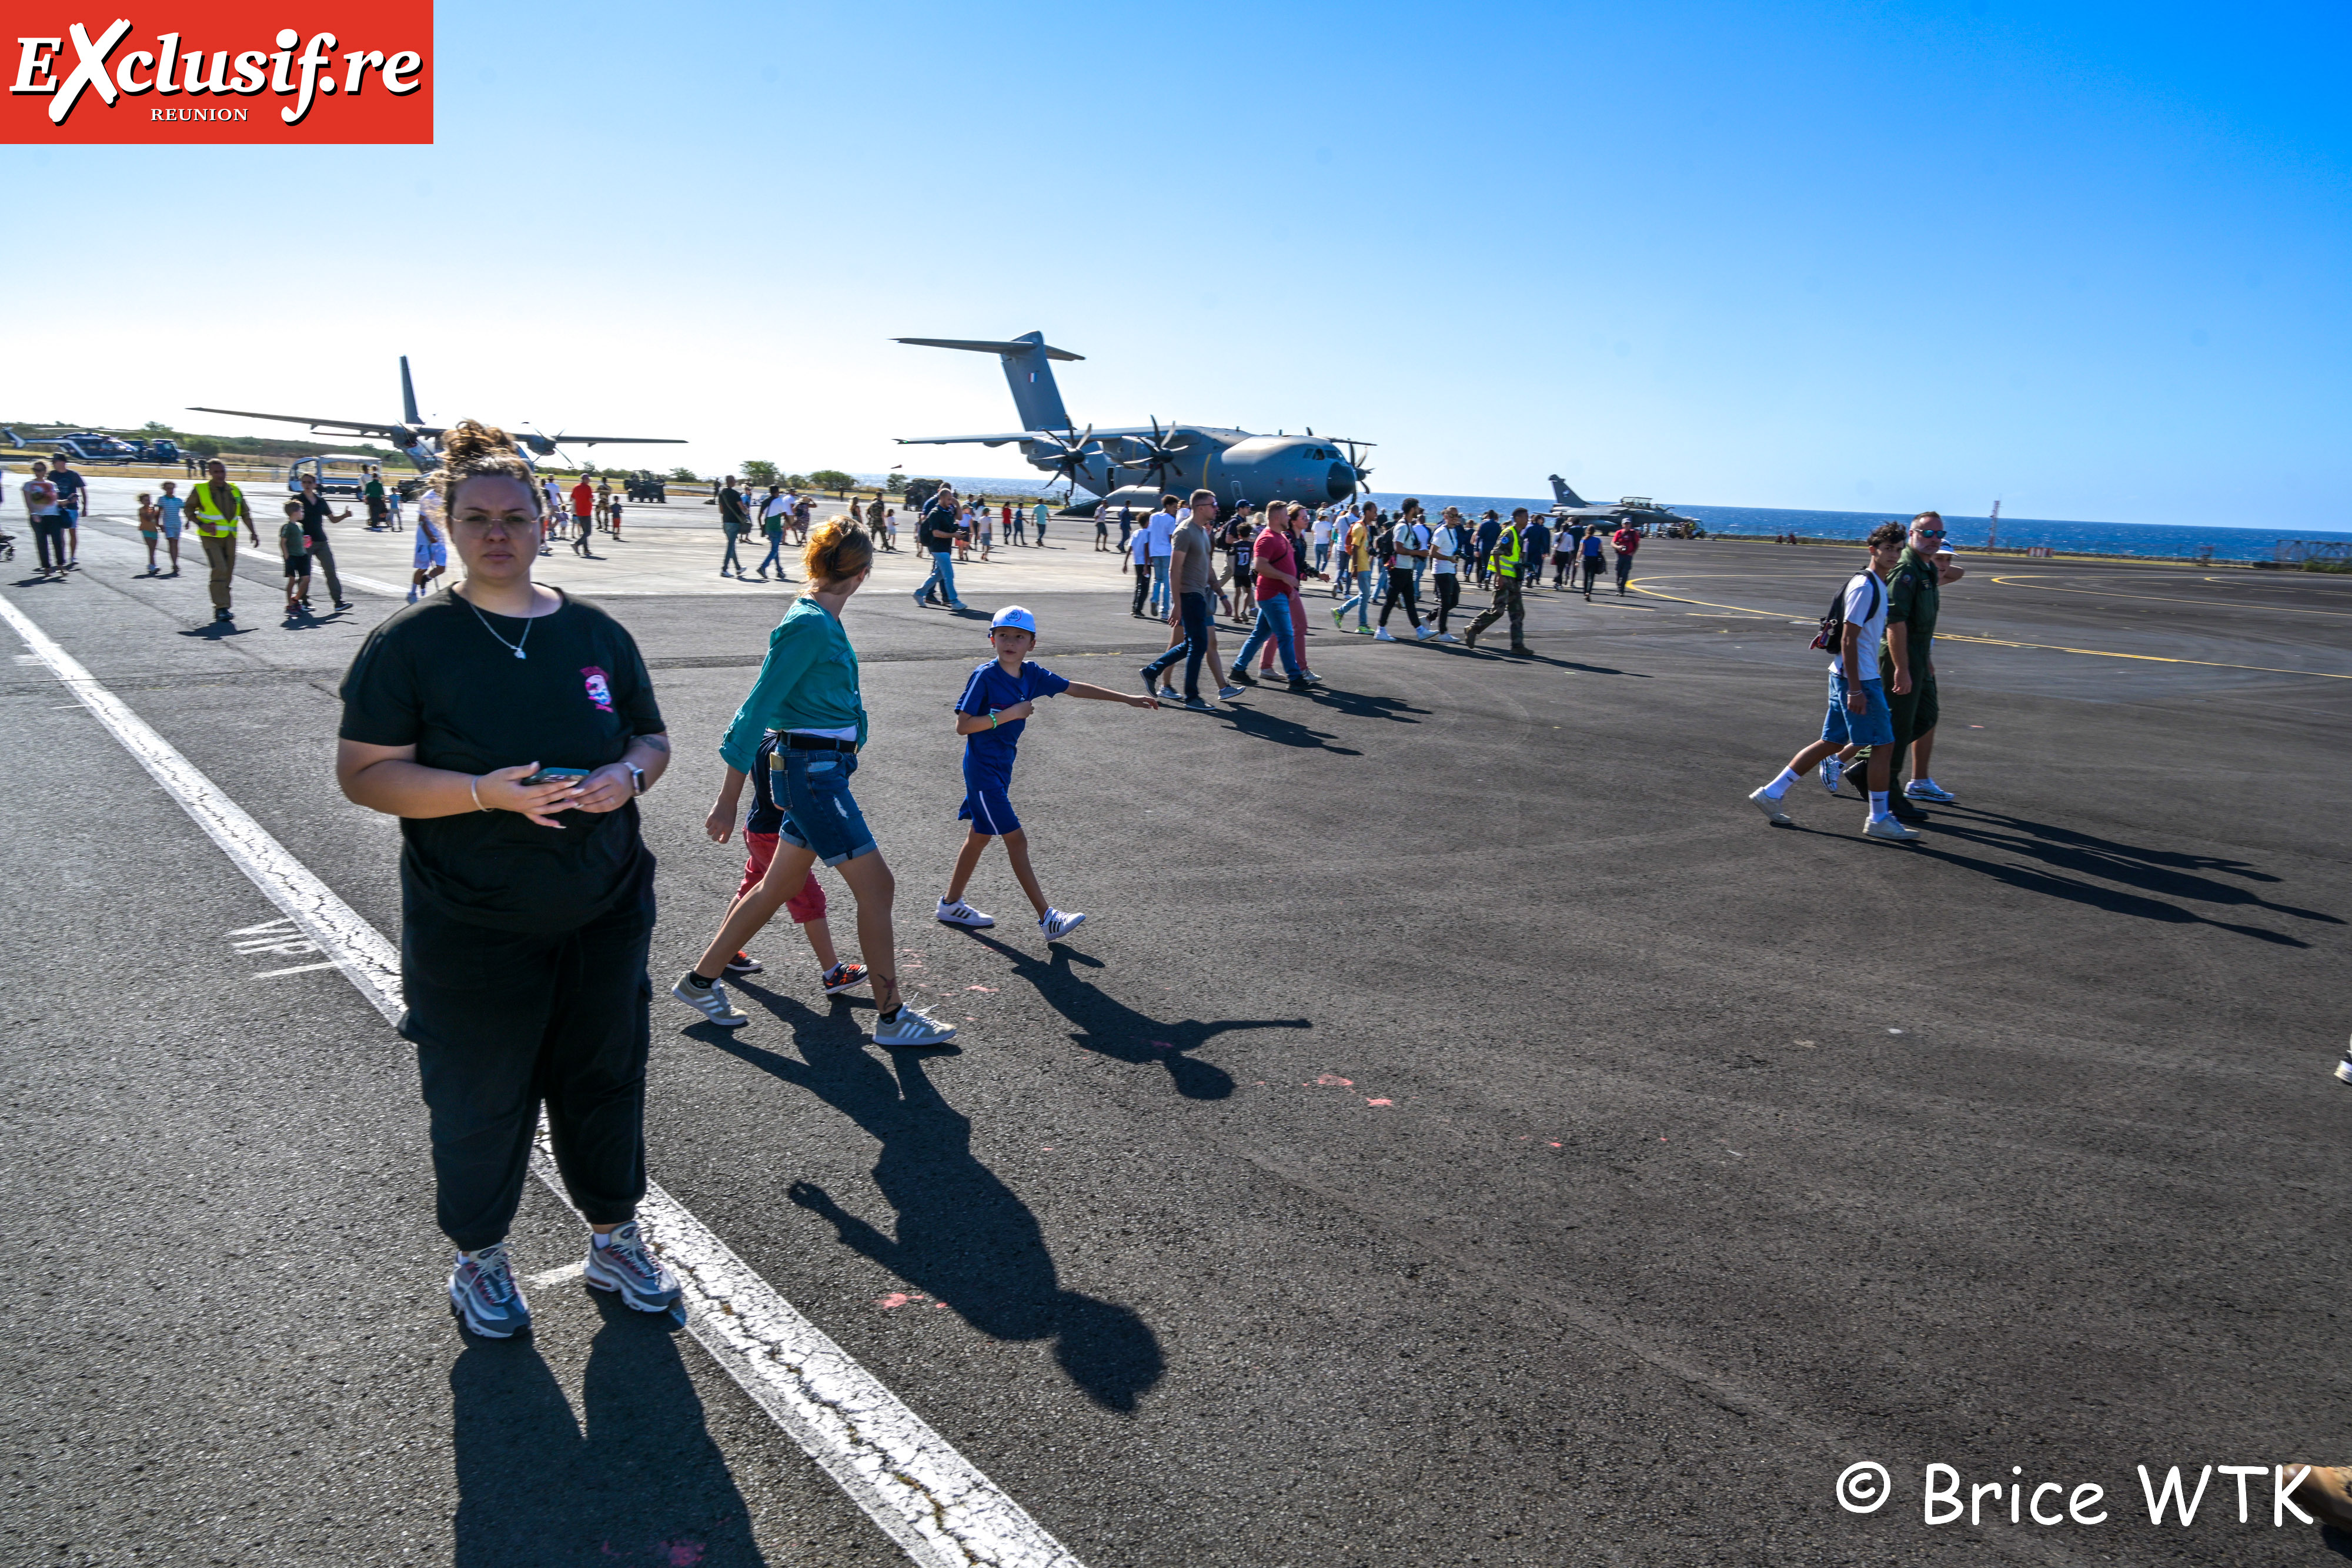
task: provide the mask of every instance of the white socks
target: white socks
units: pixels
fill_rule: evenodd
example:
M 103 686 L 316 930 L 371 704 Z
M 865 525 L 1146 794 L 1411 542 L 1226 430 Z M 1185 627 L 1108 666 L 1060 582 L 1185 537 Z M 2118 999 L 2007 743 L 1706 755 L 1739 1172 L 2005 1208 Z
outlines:
M 1887 791 L 1871 791 L 1869 795 L 1871 817 L 1874 819 L 1885 817 L 1890 814 Z
M 1790 787 L 1799 781 L 1799 776 L 1793 770 L 1784 768 L 1773 781 L 1763 787 L 1763 792 L 1767 797 L 1777 800 L 1782 798 Z

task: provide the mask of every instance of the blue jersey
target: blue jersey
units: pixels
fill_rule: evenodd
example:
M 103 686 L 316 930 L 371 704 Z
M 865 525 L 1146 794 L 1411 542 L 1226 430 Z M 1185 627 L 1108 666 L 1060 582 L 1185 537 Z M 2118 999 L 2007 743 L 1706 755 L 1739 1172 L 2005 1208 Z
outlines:
M 780 832 L 784 814 L 774 797 L 770 768 L 780 740 L 779 732 L 768 732 L 758 746 L 749 775 L 754 798 L 742 829 L 747 833 L 774 834 Z
M 1033 662 L 1024 662 L 1016 674 L 1007 674 L 998 661 L 991 660 L 975 668 L 954 711 L 980 717 L 1022 702 L 1056 695 L 1067 689 L 1069 681 Z M 975 732 L 967 737 L 966 767 L 977 766 L 1008 779 L 1016 755 L 1018 738 L 1027 722 L 1024 719 L 1001 723 L 997 727 Z

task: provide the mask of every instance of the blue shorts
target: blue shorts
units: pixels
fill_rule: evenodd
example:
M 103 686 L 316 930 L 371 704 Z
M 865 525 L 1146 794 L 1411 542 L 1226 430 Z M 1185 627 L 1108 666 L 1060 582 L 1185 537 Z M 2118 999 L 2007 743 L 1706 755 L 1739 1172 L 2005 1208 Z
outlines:
M 824 865 L 836 866 L 874 851 L 877 845 L 847 786 L 858 764 L 854 752 L 792 749 L 782 746 L 772 755 L 771 791 L 786 815 L 779 829 L 780 841 L 811 852 Z
M 1021 824 L 1011 804 L 1007 792 L 1010 779 L 966 768 L 967 794 L 957 814 L 959 820 L 970 820 L 973 831 L 985 835 L 999 836 L 1021 830 Z
M 1891 745 L 1895 738 L 1891 716 L 1882 681 L 1874 679 L 1859 683 L 1867 703 L 1867 712 L 1856 716 L 1846 706 L 1847 687 L 1843 675 L 1833 671 L 1829 674 L 1828 706 L 1821 739 L 1840 746 L 1850 744 L 1864 746 Z

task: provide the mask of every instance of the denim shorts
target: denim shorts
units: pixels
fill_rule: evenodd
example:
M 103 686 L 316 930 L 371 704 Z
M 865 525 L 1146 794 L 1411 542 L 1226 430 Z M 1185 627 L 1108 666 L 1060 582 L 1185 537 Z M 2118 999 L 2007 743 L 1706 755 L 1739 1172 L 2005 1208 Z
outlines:
M 1846 706 L 1847 687 L 1843 675 L 1833 671 L 1829 674 L 1828 706 L 1821 739 L 1840 746 L 1850 744 L 1867 746 L 1891 745 L 1895 737 L 1882 680 L 1873 679 L 1859 683 L 1867 703 L 1867 712 L 1856 716 Z
M 772 792 L 786 814 L 779 832 L 782 841 L 811 851 L 823 865 L 836 866 L 874 851 L 877 846 L 847 785 L 857 766 L 856 756 L 848 752 L 792 749 L 781 746 L 772 755 L 771 776 Z

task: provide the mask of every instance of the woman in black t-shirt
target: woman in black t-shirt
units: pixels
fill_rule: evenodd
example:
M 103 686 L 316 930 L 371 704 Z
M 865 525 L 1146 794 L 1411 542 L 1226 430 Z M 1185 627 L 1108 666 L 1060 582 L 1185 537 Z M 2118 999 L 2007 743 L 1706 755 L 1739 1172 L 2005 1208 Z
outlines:
M 543 1100 L 555 1158 L 572 1200 L 593 1228 L 585 1277 L 642 1312 L 668 1312 L 678 1297 L 677 1281 L 647 1249 L 633 1216 L 646 1190 L 642 1103 L 649 1040 L 647 950 L 654 916 L 651 857 L 640 837 L 635 800 L 662 775 L 670 749 L 644 664 L 629 633 L 601 609 L 530 580 L 541 537 L 541 494 L 506 434 L 467 420 L 448 433 L 442 468 L 431 477 L 465 579 L 389 618 L 364 643 L 343 684 L 337 777 L 349 800 L 402 819 L 404 1036 L 415 1044 L 430 1123 L 440 1225 L 459 1249 L 448 1285 L 452 1307 L 471 1332 L 502 1339 L 530 1322 L 505 1250 Z

